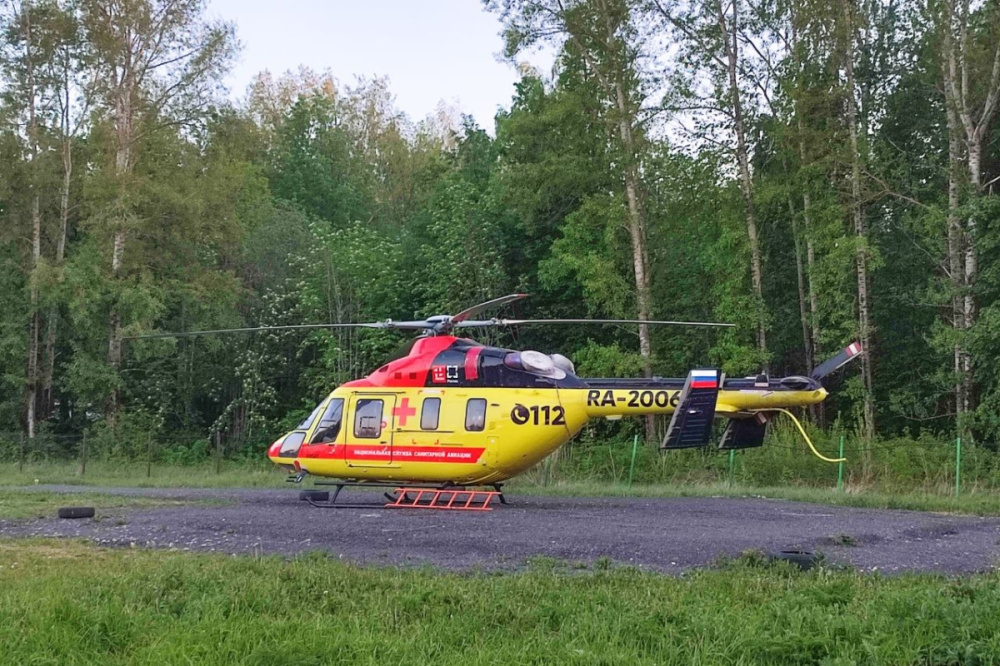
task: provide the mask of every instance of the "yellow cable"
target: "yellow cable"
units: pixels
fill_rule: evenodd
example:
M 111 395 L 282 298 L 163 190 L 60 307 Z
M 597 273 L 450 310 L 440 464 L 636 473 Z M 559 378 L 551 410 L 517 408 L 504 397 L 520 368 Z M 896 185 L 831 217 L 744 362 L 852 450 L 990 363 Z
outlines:
M 756 410 L 759 411 L 780 412 L 790 417 L 795 424 L 814 455 L 825 462 L 833 463 L 846 462 L 847 458 L 829 458 L 821 454 L 815 447 L 801 424 L 794 414 L 786 409 L 780 408 Z

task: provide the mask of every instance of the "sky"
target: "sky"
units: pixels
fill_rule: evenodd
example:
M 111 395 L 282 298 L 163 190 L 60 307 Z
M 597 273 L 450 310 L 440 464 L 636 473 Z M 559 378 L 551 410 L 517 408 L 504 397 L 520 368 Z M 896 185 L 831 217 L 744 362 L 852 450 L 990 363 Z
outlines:
M 209 16 L 236 22 L 237 36 L 243 47 L 240 59 L 226 80 L 234 99 L 242 98 L 253 75 L 268 68 L 275 76 L 303 65 L 320 72 L 328 69 L 343 85 L 353 83 L 356 76 L 387 76 L 398 107 L 416 122 L 435 111 L 441 101 L 475 117 L 479 125 L 492 132 L 493 118 L 499 106 L 509 106 L 518 74 L 513 66 L 496 58 L 502 48 L 501 25 L 496 16 L 483 11 L 481 0 L 209 0 Z M 552 57 L 537 52 L 524 58 L 544 71 L 551 67 Z

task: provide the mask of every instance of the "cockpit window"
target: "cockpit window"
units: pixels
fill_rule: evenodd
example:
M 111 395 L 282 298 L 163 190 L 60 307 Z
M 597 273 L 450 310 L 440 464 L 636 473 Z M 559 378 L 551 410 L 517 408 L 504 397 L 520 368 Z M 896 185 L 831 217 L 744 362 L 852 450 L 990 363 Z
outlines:
M 311 414 L 296 427 L 297 430 L 307 430 L 317 417 L 320 413 L 322 409 L 322 402 Z
M 305 438 L 305 433 L 300 431 L 295 431 L 285 437 L 280 448 L 280 456 L 285 457 L 293 456 L 297 454 Z
M 323 443 L 330 443 L 335 441 L 340 431 L 343 413 L 344 399 L 336 398 L 330 401 L 322 416 L 310 443 L 312 444 Z

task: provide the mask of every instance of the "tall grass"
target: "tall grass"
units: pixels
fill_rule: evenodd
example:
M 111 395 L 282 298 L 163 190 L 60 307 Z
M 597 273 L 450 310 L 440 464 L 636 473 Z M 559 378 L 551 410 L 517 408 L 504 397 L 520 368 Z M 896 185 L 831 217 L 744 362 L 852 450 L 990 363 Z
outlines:
M 953 493 L 955 488 L 955 443 L 924 434 L 916 438 L 895 438 L 866 443 L 845 434 L 844 484 L 855 491 L 873 491 L 890 493 L 913 492 L 940 494 Z M 820 460 L 812 455 L 798 433 L 788 423 L 773 423 L 764 447 L 735 452 L 733 478 L 737 484 L 752 487 L 804 486 L 830 488 L 837 485 L 838 466 Z M 572 442 L 563 448 L 549 461 L 531 472 L 535 482 L 555 481 L 626 483 L 631 463 L 632 443 L 629 439 L 605 442 L 584 439 Z M 715 484 L 729 481 L 729 455 L 713 447 L 662 452 L 653 447 L 639 445 L 634 470 L 634 482 L 640 484 Z M 965 492 L 1000 492 L 1000 454 L 984 446 L 965 444 L 962 450 L 962 487 Z M 840 434 L 834 431 L 810 430 L 810 436 L 818 449 L 827 457 L 837 458 Z
M 313 554 L 293 560 L 123 550 L 104 550 L 72 542 L 0 541 L 0 663 L 105 664 L 482 664 L 984 664 L 1000 662 L 1000 573 L 953 579 L 925 574 L 887 578 L 830 570 L 803 572 L 763 566 L 756 557 L 677 578 L 610 566 L 601 559 L 593 568 L 545 561 L 514 574 L 442 573 L 429 570 L 361 568 Z
M 223 461 L 219 472 L 212 461 L 185 465 L 158 463 L 148 467 L 145 463 L 106 461 L 90 461 L 84 474 L 78 462 L 54 460 L 26 464 L 22 470 L 17 462 L 0 462 L 0 486 L 12 486 L 42 484 L 59 484 L 101 486 L 158 487 L 287 487 L 285 480 L 289 474 L 267 461 L 255 462 Z

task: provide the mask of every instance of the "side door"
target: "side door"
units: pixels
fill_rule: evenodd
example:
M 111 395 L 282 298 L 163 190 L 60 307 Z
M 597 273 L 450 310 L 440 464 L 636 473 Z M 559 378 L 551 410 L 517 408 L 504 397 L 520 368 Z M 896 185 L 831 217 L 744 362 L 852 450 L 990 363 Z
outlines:
M 393 415 L 396 408 L 396 395 L 389 393 L 358 393 L 351 396 L 348 415 L 346 444 L 344 448 L 345 461 L 350 467 L 385 467 L 393 465 L 392 454 Z

